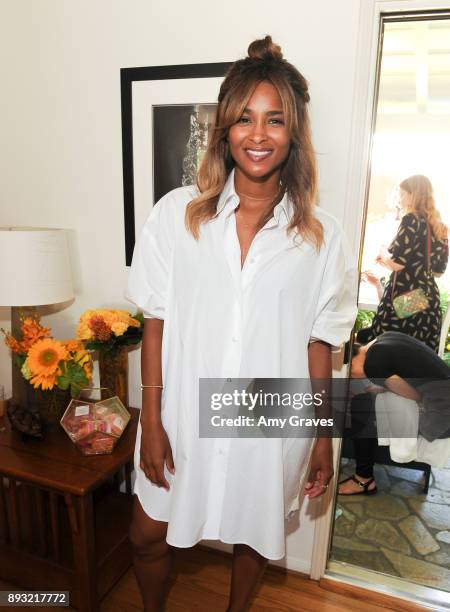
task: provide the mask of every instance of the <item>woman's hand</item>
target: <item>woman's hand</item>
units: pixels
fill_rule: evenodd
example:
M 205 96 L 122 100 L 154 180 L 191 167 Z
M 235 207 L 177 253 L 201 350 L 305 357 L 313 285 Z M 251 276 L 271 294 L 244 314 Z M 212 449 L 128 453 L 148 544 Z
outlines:
M 368 270 L 361 273 L 361 280 L 366 281 L 376 287 L 381 286 L 381 284 L 379 278 L 372 272 Z
M 316 440 L 311 459 L 308 481 L 305 486 L 305 493 L 310 499 L 318 497 L 325 492 L 334 473 L 333 467 L 332 448 L 332 438 L 320 438 Z
M 324 493 L 333 475 L 332 442 L 331 438 L 316 438 L 316 440 L 311 459 L 308 480 L 304 490 L 306 495 L 311 498 L 318 497 Z M 308 345 L 308 359 L 312 390 L 322 394 L 325 385 L 325 397 L 329 399 L 331 390 L 330 382 L 332 377 L 331 348 L 329 344 L 323 341 L 316 341 Z M 319 409 L 316 405 L 315 409 L 316 417 L 322 418 L 332 416 L 332 411 L 328 401 L 324 401 Z
M 175 474 L 175 470 L 170 443 L 166 432 L 161 423 L 144 426 L 141 435 L 140 460 L 140 467 L 150 481 L 158 486 L 169 490 L 170 486 L 164 474 L 164 465 L 166 465 L 170 474 Z
M 162 339 L 164 327 L 164 321 L 156 318 L 145 318 L 143 339 L 141 351 L 141 368 L 143 384 L 142 399 L 142 408 L 140 418 L 141 428 L 140 467 L 151 482 L 158 486 L 169 490 L 170 486 L 164 474 L 165 464 L 171 474 L 175 473 L 171 447 L 167 434 L 161 422 L 162 372 L 161 355 Z
M 379 298 L 380 300 L 383 294 L 383 287 L 379 278 L 374 274 L 370 271 L 366 271 L 361 274 L 361 280 L 369 283 L 376 288 L 377 293 Z M 377 263 L 379 263 L 378 260 Z

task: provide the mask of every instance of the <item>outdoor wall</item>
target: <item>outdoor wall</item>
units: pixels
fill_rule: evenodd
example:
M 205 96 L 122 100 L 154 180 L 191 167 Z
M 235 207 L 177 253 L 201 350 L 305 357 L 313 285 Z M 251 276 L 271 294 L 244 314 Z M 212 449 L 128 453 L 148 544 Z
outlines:
M 359 9 L 359 1 L 256 0 L 245 3 L 235 0 L 222 3 L 201 0 L 164 2 L 160 0 L 0 0 L 0 54 L 2 92 L 0 168 L 2 172 L 0 184 L 1 225 L 23 225 L 70 228 L 76 296 L 74 303 L 44 318 L 56 337 L 72 337 L 77 319 L 86 308 L 128 306 L 123 297 L 127 276 L 124 249 L 119 69 L 124 67 L 229 61 L 244 55 L 250 40 L 270 33 L 291 62 L 298 66 L 310 83 L 313 132 L 320 170 L 321 205 L 342 221 L 345 206 Z M 288 567 L 309 572 L 314 524 L 309 519 L 312 503 L 303 509 L 300 528 L 288 537 Z M 139 352 L 135 351 L 130 360 L 130 397 L 132 405 L 140 405 Z M 10 358 L 0 343 L 0 382 L 10 389 Z M 0 308 L 0 326 L 9 327 L 9 309 Z M 358 229 L 345 228 L 349 235 Z

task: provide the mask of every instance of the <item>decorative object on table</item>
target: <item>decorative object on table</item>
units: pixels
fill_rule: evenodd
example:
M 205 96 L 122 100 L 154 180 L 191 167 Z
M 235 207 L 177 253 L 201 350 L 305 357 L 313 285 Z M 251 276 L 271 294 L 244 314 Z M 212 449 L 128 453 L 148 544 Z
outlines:
M 25 438 L 29 437 L 33 438 L 42 439 L 44 427 L 42 423 L 38 409 L 36 406 L 31 407 L 16 405 L 10 403 L 7 408 L 7 415 L 13 429 L 23 434 Z
M 133 316 L 125 310 L 99 309 L 95 310 L 88 310 L 81 316 L 77 331 L 78 338 L 83 341 L 86 349 L 99 351 L 99 362 L 100 384 L 103 388 L 112 390 L 113 394 L 118 396 L 124 405 L 128 406 L 128 346 L 140 343 L 142 339 L 144 320 L 142 313 L 138 313 Z M 103 400 L 106 395 L 102 394 Z
M 126 266 L 131 265 L 136 232 L 142 225 L 148 213 L 148 203 L 156 201 L 160 195 L 176 187 L 192 183 L 205 141 L 205 135 L 217 102 L 217 92 L 227 70 L 231 66 L 231 62 L 125 68 L 121 69 L 122 143 Z M 176 87 L 172 87 L 176 78 Z
M 118 397 L 114 396 L 97 402 L 89 400 L 72 400 L 69 405 L 61 420 L 61 424 L 71 440 L 75 443 L 82 453 L 87 455 L 110 454 L 118 440 L 124 431 L 130 419 L 130 414 Z
M 34 414 L 38 413 L 42 424 L 48 428 L 56 427 L 71 398 L 78 396 L 82 389 L 86 388 L 92 379 L 92 358 L 80 340 L 74 339 L 63 341 L 57 340 L 51 337 L 51 330 L 42 326 L 37 318 L 26 317 L 22 322 L 20 339 L 2 329 L 5 336 L 5 342 L 15 356 L 14 367 L 19 370 L 26 382 L 26 400 L 24 404 L 20 405 L 13 402 L 13 408 L 19 406 L 23 409 L 28 409 Z M 22 421 L 27 420 L 21 417 Z
M 52 229 L 21 227 L 0 227 L 0 261 L 2 261 L 2 276 L 0 286 L 0 306 L 11 306 L 11 333 L 16 338 L 20 333 L 21 319 L 27 316 L 36 317 L 36 306 L 58 304 L 70 301 L 74 296 L 72 281 L 67 231 L 60 229 Z M 18 369 L 12 367 L 12 403 L 24 406 L 27 400 L 26 382 Z

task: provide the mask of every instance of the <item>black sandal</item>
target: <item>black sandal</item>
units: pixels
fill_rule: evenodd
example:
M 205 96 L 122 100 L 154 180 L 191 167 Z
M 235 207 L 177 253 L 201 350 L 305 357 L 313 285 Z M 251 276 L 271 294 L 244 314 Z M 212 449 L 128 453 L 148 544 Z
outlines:
M 350 495 L 372 495 L 377 493 L 377 486 L 370 490 L 368 488 L 374 481 L 373 477 L 366 482 L 365 483 L 356 478 L 356 475 L 353 475 L 341 481 L 337 484 L 343 484 L 351 480 L 357 484 L 358 484 L 362 491 L 350 493 L 339 493 L 339 495 L 347 496 Z

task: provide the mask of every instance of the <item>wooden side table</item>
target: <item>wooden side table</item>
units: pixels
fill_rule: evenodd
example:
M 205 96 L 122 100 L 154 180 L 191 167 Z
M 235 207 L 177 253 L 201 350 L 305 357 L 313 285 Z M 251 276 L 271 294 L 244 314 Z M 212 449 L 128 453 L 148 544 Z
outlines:
M 111 455 L 84 456 L 70 440 L 62 428 L 48 433 L 43 440 L 24 440 L 21 434 L 11 430 L 7 417 L 0 418 L 0 578 L 27 590 L 70 590 L 70 605 L 84 612 L 99 611 L 99 602 L 131 564 L 131 552 L 128 539 L 132 497 L 131 480 L 135 439 L 140 410 L 130 408 L 132 417 L 122 437 Z M 120 492 L 120 486 L 124 481 L 126 492 Z

